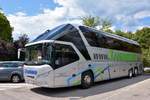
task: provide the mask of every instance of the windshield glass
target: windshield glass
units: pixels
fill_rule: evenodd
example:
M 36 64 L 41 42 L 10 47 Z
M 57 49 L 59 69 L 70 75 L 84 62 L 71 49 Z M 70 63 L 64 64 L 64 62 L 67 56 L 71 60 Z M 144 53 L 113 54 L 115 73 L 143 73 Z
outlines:
M 30 46 L 27 46 L 26 49 L 26 64 L 29 65 L 35 65 L 50 64 L 51 66 L 52 62 L 52 56 L 51 58 L 52 52 L 52 45 L 49 43 L 46 43 L 42 44 L 38 44 Z

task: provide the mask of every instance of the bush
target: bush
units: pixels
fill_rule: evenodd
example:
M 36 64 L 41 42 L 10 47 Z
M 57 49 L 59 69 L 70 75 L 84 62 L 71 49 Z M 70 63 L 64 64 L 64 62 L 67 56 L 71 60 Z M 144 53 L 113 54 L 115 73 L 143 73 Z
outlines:
M 150 61 L 146 59 L 143 59 L 143 65 L 146 66 L 150 67 Z
M 147 71 L 143 71 L 146 73 L 150 73 L 150 70 L 145 70 Z
M 0 61 L 8 61 L 17 60 L 17 50 L 14 46 L 13 43 L 10 43 L 3 40 L 0 40 Z

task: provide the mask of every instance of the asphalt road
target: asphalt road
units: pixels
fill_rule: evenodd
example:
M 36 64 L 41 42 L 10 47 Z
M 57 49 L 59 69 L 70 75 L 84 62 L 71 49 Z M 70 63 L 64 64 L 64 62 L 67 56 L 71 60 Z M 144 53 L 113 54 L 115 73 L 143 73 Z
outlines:
M 9 83 L 0 83 L 0 100 L 60 100 L 76 100 L 80 99 L 91 100 L 150 100 L 150 75 L 144 75 L 136 77 L 135 77 L 131 79 L 126 78 L 122 78 L 108 81 L 100 82 L 96 83 L 94 86 L 89 89 L 81 89 L 78 87 L 60 88 L 54 89 L 46 88 L 42 88 L 35 86 L 29 85 L 22 83 L 20 84 L 10 85 Z M 14 89 L 13 85 L 16 87 Z M 6 88 L 5 86 L 6 84 Z M 3 86 L 3 90 L 2 88 Z
M 18 88 L 29 86 L 29 84 L 23 83 L 19 83 L 17 84 L 5 82 L 0 82 L 0 92 L 2 90 L 6 90 Z

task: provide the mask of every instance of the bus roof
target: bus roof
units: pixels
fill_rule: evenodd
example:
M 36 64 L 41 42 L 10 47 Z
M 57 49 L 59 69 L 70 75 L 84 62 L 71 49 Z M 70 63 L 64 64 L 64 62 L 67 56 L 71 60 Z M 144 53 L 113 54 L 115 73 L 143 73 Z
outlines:
M 36 45 L 37 43 L 42 41 L 43 42 L 48 42 L 46 41 L 51 39 L 48 38 L 50 37 L 54 37 L 52 36 L 57 35 L 64 29 L 68 26 L 71 25 L 77 29 L 79 29 L 79 26 L 83 26 L 85 25 L 71 24 L 61 24 L 63 25 L 57 26 L 57 27 L 52 29 L 52 30 L 47 31 L 44 33 L 40 35 L 34 40 L 30 43 L 25 46 L 32 45 L 35 43 Z M 95 31 L 99 31 L 100 32 L 104 35 L 108 37 L 116 38 L 117 39 L 122 41 L 127 42 L 131 44 L 138 45 L 139 47 L 139 44 L 137 42 L 127 38 L 114 34 L 106 32 L 101 31 L 87 26 L 84 27 L 87 27 Z M 49 42 L 51 41 L 48 41 Z

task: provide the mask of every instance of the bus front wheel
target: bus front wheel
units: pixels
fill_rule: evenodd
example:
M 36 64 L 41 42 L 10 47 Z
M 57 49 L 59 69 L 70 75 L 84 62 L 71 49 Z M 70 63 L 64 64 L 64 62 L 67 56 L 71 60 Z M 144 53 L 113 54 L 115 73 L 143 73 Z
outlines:
M 86 72 L 84 72 L 81 77 L 81 87 L 84 89 L 90 88 L 93 84 L 94 82 L 94 80 L 92 72 L 88 71 Z

